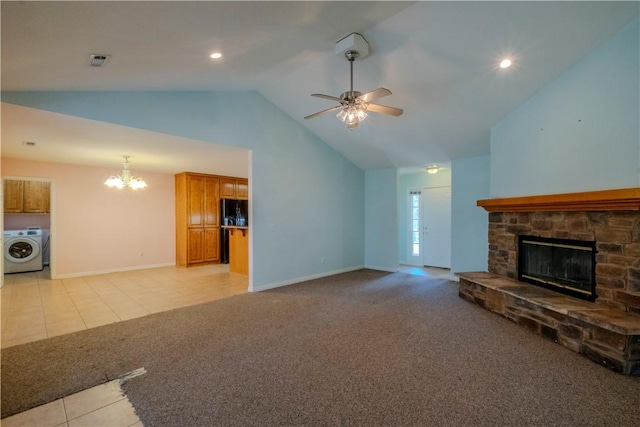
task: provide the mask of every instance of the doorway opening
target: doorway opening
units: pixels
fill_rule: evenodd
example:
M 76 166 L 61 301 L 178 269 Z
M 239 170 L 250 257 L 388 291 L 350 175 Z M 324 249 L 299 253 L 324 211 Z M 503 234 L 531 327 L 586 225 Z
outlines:
M 49 277 L 51 260 L 51 231 L 53 223 L 51 204 L 53 183 L 50 179 L 21 177 L 3 177 L 3 204 L 4 208 L 2 221 L 3 237 L 3 251 L 2 268 L 3 278 L 5 273 L 15 273 L 46 270 Z

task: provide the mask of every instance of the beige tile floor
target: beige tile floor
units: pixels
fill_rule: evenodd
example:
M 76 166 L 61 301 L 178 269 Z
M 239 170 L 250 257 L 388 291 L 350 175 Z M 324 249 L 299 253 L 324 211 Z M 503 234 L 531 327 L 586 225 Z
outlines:
M 218 264 L 190 268 L 168 267 L 53 280 L 49 278 L 48 271 L 4 275 L 5 284 L 0 290 L 1 344 L 3 348 L 139 317 L 149 314 L 215 300 L 248 292 L 248 276 L 229 272 L 228 265 Z M 65 426 L 122 427 L 142 425 L 129 401 L 122 393 L 118 382 L 114 381 L 1 420 L 1 426 L 35 426 L 42 427 Z
M 96 426 L 113 427 L 117 426 L 130 427 L 142 427 L 143 425 L 136 414 L 133 407 L 122 391 L 120 382 L 115 380 L 46 404 L 2 420 L 2 427 L 28 426 L 33 427 L 77 427 Z
M 41 272 L 10 274 L 4 276 L 5 284 L 0 290 L 2 348 L 25 343 L 143 316 L 154 313 L 219 299 L 247 292 L 248 276 L 229 272 L 227 263 L 186 268 L 180 267 L 169 267 L 113 273 L 65 279 L 50 280 L 47 268 Z

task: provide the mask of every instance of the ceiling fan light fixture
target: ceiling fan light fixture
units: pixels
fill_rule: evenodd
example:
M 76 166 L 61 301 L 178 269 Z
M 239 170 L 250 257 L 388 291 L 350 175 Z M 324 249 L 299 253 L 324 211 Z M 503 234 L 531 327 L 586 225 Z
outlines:
M 359 121 L 363 121 L 368 115 L 368 113 L 366 112 L 368 105 L 367 103 L 361 100 L 357 100 L 355 105 L 356 113 L 357 116 Z
M 354 108 L 350 108 L 349 113 L 348 111 L 347 116 L 345 122 L 349 128 L 351 128 L 355 127 L 359 124 L 360 120 L 359 120 L 357 112 Z
M 358 124 L 366 119 L 368 115 L 366 111 L 367 107 L 366 103 L 355 103 L 357 104 L 346 105 L 337 113 L 336 117 L 346 124 L 349 129 L 355 128 Z

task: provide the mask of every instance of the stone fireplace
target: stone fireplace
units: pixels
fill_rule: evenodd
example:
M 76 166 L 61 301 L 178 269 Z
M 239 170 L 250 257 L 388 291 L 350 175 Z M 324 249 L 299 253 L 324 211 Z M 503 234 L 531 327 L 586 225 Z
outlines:
M 460 296 L 501 315 L 618 372 L 640 376 L 640 188 L 617 190 L 497 199 L 479 200 L 478 204 L 489 212 L 488 273 L 460 273 Z M 523 252 L 528 261 L 518 259 Z M 569 272 L 577 277 L 565 279 Z M 531 246 L 524 248 L 523 241 Z
M 626 210 L 632 206 L 617 204 L 607 210 L 593 210 L 607 208 L 601 203 L 575 203 L 570 206 L 558 204 L 558 209 L 565 209 L 571 206 L 571 210 L 554 210 L 553 203 L 535 204 L 535 198 L 544 196 L 534 196 L 528 211 L 524 211 L 527 207 L 521 206 L 508 207 L 505 203 L 494 207 L 491 202 L 510 199 L 492 199 L 478 202 L 489 211 L 489 243 L 488 272 L 514 279 L 518 277 L 518 260 L 517 256 L 518 236 L 527 235 L 548 238 L 592 241 L 596 242 L 596 303 L 605 305 L 625 311 L 640 312 L 640 200 L 636 204 L 635 210 Z M 620 190 L 610 192 L 573 193 L 586 195 L 607 193 L 614 197 L 619 196 Z

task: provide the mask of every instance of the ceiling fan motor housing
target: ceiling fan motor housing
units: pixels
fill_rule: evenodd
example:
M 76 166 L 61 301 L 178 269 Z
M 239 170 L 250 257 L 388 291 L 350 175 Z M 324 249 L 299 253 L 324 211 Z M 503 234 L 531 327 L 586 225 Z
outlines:
M 345 37 L 336 43 L 335 47 L 335 51 L 336 55 L 342 56 L 346 56 L 347 52 L 351 51 L 355 51 L 358 55 L 357 57 L 361 59 L 369 55 L 369 46 L 367 42 L 362 35 L 354 32 Z
M 362 95 L 362 92 L 356 91 L 346 91 L 341 94 L 340 97 L 346 103 L 353 103 L 356 99 Z

